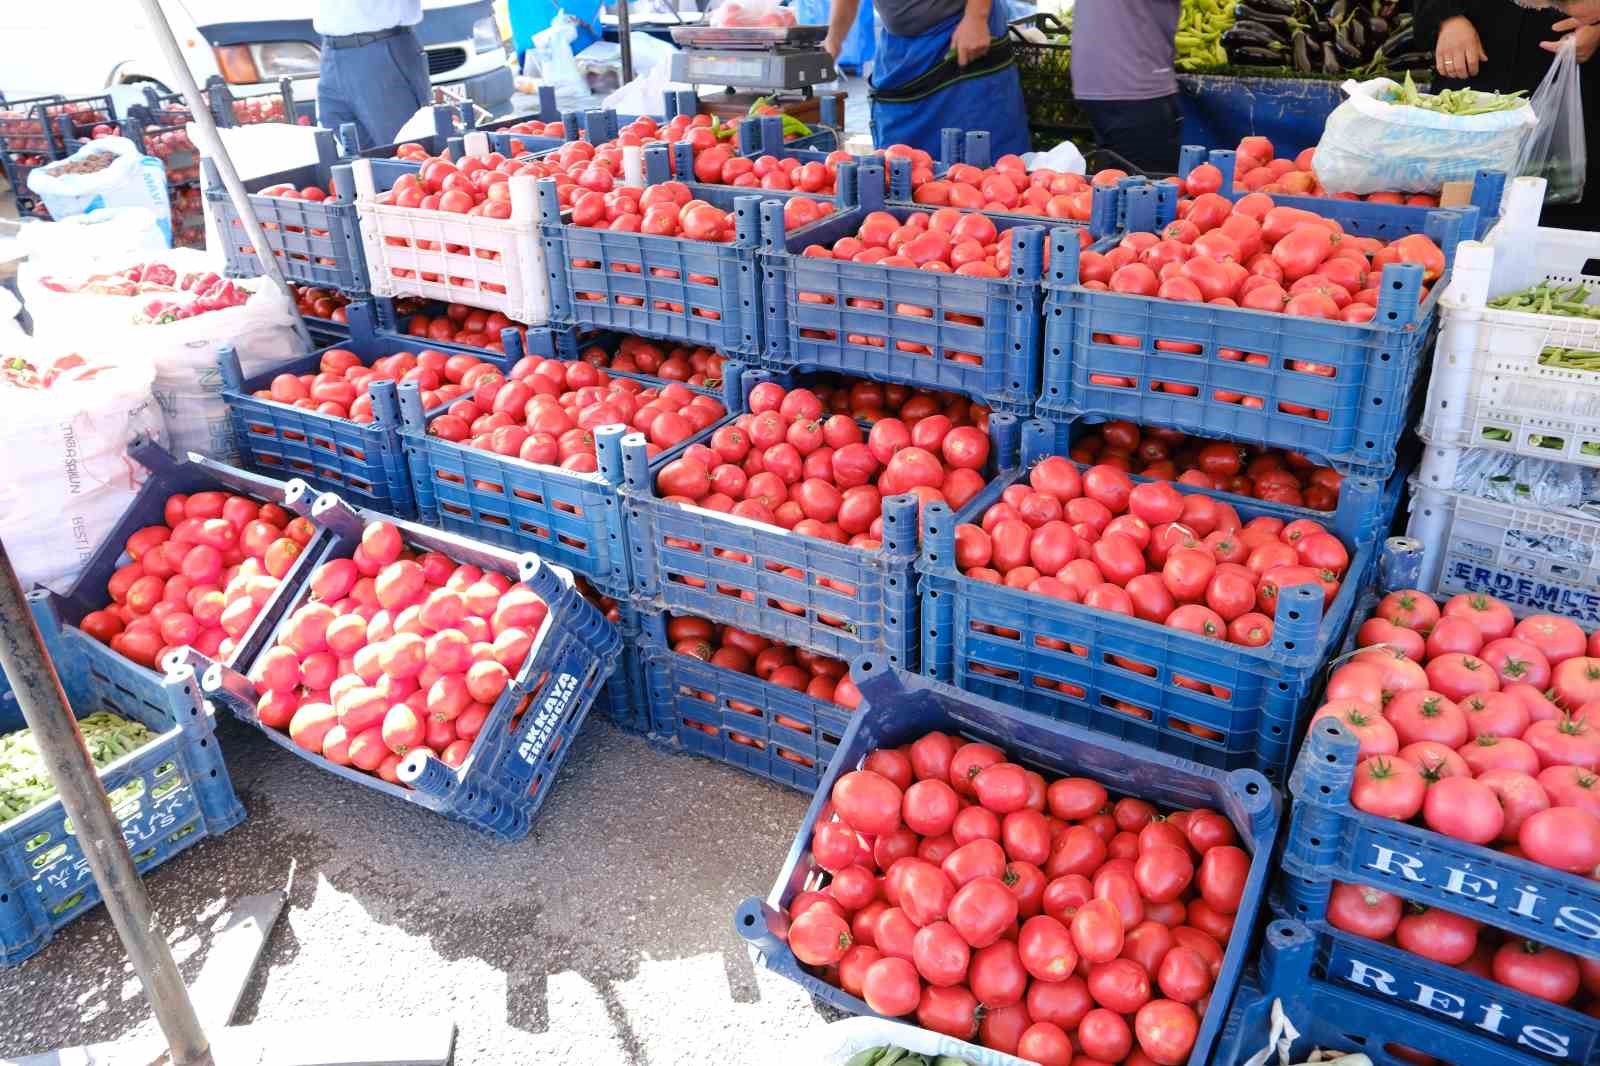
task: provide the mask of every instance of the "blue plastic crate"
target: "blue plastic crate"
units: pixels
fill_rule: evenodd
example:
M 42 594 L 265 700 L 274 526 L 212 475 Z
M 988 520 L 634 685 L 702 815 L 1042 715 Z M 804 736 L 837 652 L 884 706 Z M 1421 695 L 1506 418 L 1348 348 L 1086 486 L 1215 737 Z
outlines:
M 648 706 L 649 736 L 668 748 L 701 755 L 805 792 L 814 792 L 835 754 L 853 716 L 845 707 L 671 650 L 666 631 L 667 615 L 644 609 L 640 613 L 639 653 Z
M 0 141 L 6 141 L 14 151 L 31 152 L 53 158 L 52 143 L 47 124 L 40 120 L 37 108 L 62 102 L 65 98 L 59 94 L 49 94 L 32 97 L 19 98 L 0 104 L 0 110 L 6 113 L 0 117 Z
M 1385 269 L 1377 315 L 1371 324 L 1353 324 L 1085 289 L 1077 284 L 1079 251 L 1074 230 L 1052 231 L 1052 262 L 1044 287 L 1044 369 L 1038 409 L 1041 416 L 1066 420 L 1085 415 L 1164 426 L 1195 434 L 1299 450 L 1343 473 L 1390 474 L 1429 344 L 1438 298 L 1448 280 L 1448 271 L 1419 303 L 1423 270 L 1415 264 L 1393 264 Z M 1442 246 L 1449 262 L 1467 219 L 1460 211 L 1430 211 L 1425 231 Z M 1153 186 L 1125 189 L 1131 229 L 1148 229 L 1136 221 L 1150 214 Z M 1342 222 L 1364 205 L 1332 200 L 1317 202 L 1318 213 Z
M 816 825 L 827 813 L 833 784 L 841 775 L 855 770 L 870 750 L 906 744 L 932 729 L 994 744 L 1019 763 L 1052 776 L 1082 775 L 1094 778 L 1111 790 L 1172 808 L 1210 807 L 1229 817 L 1252 861 L 1235 920 L 1236 935 L 1230 939 L 1190 1059 L 1191 1066 L 1234 1061 L 1212 1057 L 1213 1046 L 1222 1030 L 1235 986 L 1243 973 L 1271 868 L 1271 851 L 1281 815 L 1282 798 L 1260 774 L 1246 769 L 1226 772 L 1157 753 L 985 699 L 921 677 L 886 668 L 870 658 L 856 661 L 853 673 L 863 698 L 802 822 L 782 868 L 765 899 L 747 898 L 735 912 L 734 929 L 754 947 L 759 963 L 837 1009 L 854 1014 L 873 1014 L 865 1002 L 818 978 L 801 965 L 774 930 L 784 928 L 780 914 L 799 891 L 820 887 L 825 875 L 811 863 L 810 847 Z
M 1552 1060 L 1533 1053 L 1534 1044 L 1517 1045 L 1474 1032 L 1446 1015 L 1399 1001 L 1364 994 L 1344 985 L 1330 983 L 1313 976 L 1318 952 L 1315 935 L 1298 921 L 1276 920 L 1267 926 L 1257 965 L 1240 983 L 1212 1061 L 1230 1066 L 1242 1063 L 1268 1045 L 1275 1000 L 1301 1035 L 1293 1041 L 1289 1061 L 1301 1062 L 1314 1047 L 1336 1052 L 1366 1054 L 1376 1066 L 1413 1066 L 1414 1059 L 1403 1058 L 1392 1049 L 1397 1045 L 1420 1051 L 1457 1066 L 1492 1063 L 1496 1066 L 1546 1066 Z
M 588 474 L 530 462 L 429 435 L 426 424 L 443 411 L 423 412 L 414 386 L 400 389 L 399 411 L 403 424 L 402 437 L 418 512 L 426 523 L 517 551 L 532 551 L 589 579 L 602 594 L 621 599 L 628 595 L 630 577 L 622 511 L 617 488 L 623 477 L 622 439 L 627 429 L 616 425 L 595 430 L 598 470 Z M 528 338 L 532 354 L 557 357 L 564 333 L 550 331 L 530 331 Z M 653 472 L 693 443 L 706 439 L 722 421 L 657 456 L 650 465 Z M 743 397 L 737 367 L 731 368 L 722 399 L 732 410 Z M 660 386 L 661 380 L 608 369 L 607 374 Z M 713 391 L 689 387 L 711 396 Z
M 883 205 L 881 172 L 875 164 L 863 164 L 859 173 L 860 207 L 785 234 L 780 205 L 762 205 L 762 289 L 766 318 L 763 363 L 779 370 L 824 369 L 962 394 L 1002 412 L 1030 416 L 1039 391 L 1040 309 L 1046 231 L 1018 216 L 989 215 L 999 231 L 1015 229 L 1010 278 L 986 279 L 800 255 L 809 244 L 830 245 L 857 232 L 868 213 L 882 209 L 900 220 L 932 208 Z
M 1489 978 L 1475 976 L 1455 966 L 1446 966 L 1396 946 L 1336 929 L 1325 920 L 1331 883 L 1284 877 L 1273 887 L 1272 912 L 1303 924 L 1314 942 L 1311 977 L 1365 997 L 1394 1003 L 1444 1021 L 1497 1048 L 1532 1050 L 1560 1062 L 1600 1062 L 1600 1021 L 1574 1006 L 1563 1006 L 1535 997 Z
M 1343 881 L 1364 884 L 1428 905 L 1435 905 L 1514 934 L 1578 955 L 1600 956 L 1600 885 L 1593 881 L 1413 825 L 1368 814 L 1351 805 L 1349 795 L 1357 764 L 1358 741 L 1329 718 L 1312 724 L 1287 785 L 1295 801 L 1281 861 L 1285 875 L 1303 882 Z M 1377 569 L 1376 587 L 1365 594 L 1355 617 L 1356 624 L 1367 617 L 1381 592 L 1414 586 L 1421 567 L 1422 544 L 1409 538 L 1390 538 Z
M 645 736 L 650 730 L 648 694 L 644 676 L 644 661 L 640 639 L 639 611 L 630 603 L 624 600 L 617 603 L 619 618 L 616 623 L 621 639 L 621 648 L 613 671 L 602 687 L 595 707 L 613 724 L 627 732 Z
M 315 488 L 341 492 L 359 500 L 363 506 L 404 518 L 417 513 L 409 469 L 399 440 L 400 412 L 395 383 L 378 380 L 371 385 L 374 421 L 366 424 L 252 395 L 256 390 L 268 389 L 274 376 L 317 372 L 324 349 L 293 359 L 245 380 L 235 352 L 224 347 L 219 363 L 237 447 L 246 466 L 270 476 L 302 479 Z M 508 371 L 515 357 L 372 330 L 369 310 L 362 304 L 348 305 L 351 330 L 349 339 L 331 346 L 352 351 L 368 365 L 381 356 L 426 348 L 474 356 Z
M 1344 214 L 1340 220 L 1348 232 L 1388 240 L 1425 230 L 1428 212 L 1436 208 L 1376 202 L 1347 200 L 1332 196 L 1312 196 L 1268 193 L 1276 205 L 1293 207 L 1321 214 L 1330 202 L 1342 203 Z M 1475 219 L 1463 227 L 1461 239 L 1482 239 L 1499 219 L 1501 201 L 1505 192 L 1506 174 L 1495 171 L 1481 170 L 1475 173 L 1469 205 L 1477 211 Z M 1249 190 L 1234 189 L 1236 174 L 1236 151 L 1217 148 L 1208 152 L 1201 146 L 1185 145 L 1180 156 L 1179 176 L 1185 178 L 1194 167 L 1205 161 L 1217 166 L 1222 173 L 1221 194 L 1233 200 L 1241 199 Z
M 40 129 L 47 133 L 50 149 L 46 154 L 54 154 L 62 158 L 90 136 L 94 126 L 102 124 L 112 126 L 118 125 L 118 112 L 110 95 L 104 93 L 41 101 L 33 105 L 35 120 Z M 83 114 L 94 116 L 84 119 L 77 118 Z
M 155 736 L 140 749 L 105 766 L 98 775 L 139 873 L 143 876 L 181 851 L 244 821 L 245 813 L 236 796 L 214 732 L 214 718 L 192 673 L 182 671 L 160 682 L 149 693 L 130 691 L 100 669 L 99 644 L 75 630 L 65 630 L 63 639 L 52 643 L 51 660 L 76 718 L 104 710 L 145 725 Z M 58 796 L 0 826 L 0 966 L 14 966 L 39 952 L 59 929 L 99 903 L 102 898 Z M 61 627 L 47 593 L 35 592 L 29 600 L 41 629 Z M 9 732 L 26 724 L 0 717 L 0 731 Z
M 286 733 L 262 726 L 255 712 L 257 695 L 247 677 L 255 661 L 241 661 L 238 672 L 216 664 L 204 664 L 202 684 L 208 694 L 284 749 L 344 779 L 463 822 L 509 841 L 524 838 L 551 789 L 589 710 L 612 671 L 621 646 L 620 634 L 575 588 L 571 574 L 530 554 L 520 555 L 411 522 L 394 521 L 407 545 L 519 579 L 548 605 L 548 617 L 526 659 L 492 707 L 463 765 L 455 770 L 418 748 L 399 765 L 400 785 L 331 762 L 296 745 Z M 312 506 L 311 521 L 332 536 L 311 563 L 312 568 L 334 558 L 349 558 L 359 543 L 364 525 L 389 517 L 352 508 L 333 494 L 323 494 Z M 310 596 L 308 568 L 261 650 L 274 644 L 284 623 Z
M 354 201 L 354 185 L 347 166 L 337 166 L 337 148 L 331 131 L 316 131 L 317 163 L 246 180 L 244 187 L 283 275 L 292 282 L 364 295 L 370 287 Z M 206 200 L 214 216 L 227 263 L 227 274 L 233 277 L 256 277 L 262 273 L 259 257 L 210 159 L 201 161 L 208 174 Z M 333 200 L 311 201 L 260 194 L 263 189 L 286 183 L 298 189 L 312 185 L 326 192 L 331 181 L 339 196 Z
M 1353 478 L 1342 487 L 1339 512 L 1324 524 L 1350 548 L 1351 562 L 1339 593 L 1324 613 L 1321 588 L 1298 586 L 1281 590 L 1270 644 L 1256 649 L 1209 639 L 1161 625 L 966 577 L 954 565 L 954 526 L 975 521 L 1039 460 L 1052 452 L 1053 430 L 1036 420 L 1023 427 L 1022 465 L 993 481 L 957 515 L 938 503 L 925 508 L 919 573 L 922 673 L 978 694 L 1221 769 L 1256 768 L 1277 783 L 1287 777 L 1302 716 L 1328 655 L 1341 643 L 1375 555 L 1374 503 L 1379 485 Z M 1260 501 L 1232 499 L 1243 522 L 1260 514 L 1290 519 L 1293 509 Z M 1190 488 L 1194 492 L 1223 499 L 1225 494 Z
M 84 634 L 78 627 L 86 615 L 109 605 L 107 586 L 114 572 L 128 560 L 123 548 L 128 538 L 140 528 L 163 524 L 165 504 L 170 495 L 212 491 L 234 492 L 300 512 L 309 508 L 310 498 L 303 488 L 243 471 L 197 456 L 179 462 L 155 444 L 139 440 L 129 446 L 129 455 L 150 473 L 120 520 L 108 531 L 65 595 L 48 594 L 50 610 L 34 612 L 51 659 L 80 661 L 102 691 L 116 690 L 124 703 L 157 710 L 169 704 L 163 693 L 164 674 L 134 662 Z M 263 638 L 298 570 L 291 569 L 227 661 L 250 657 Z M 302 561 L 318 544 L 314 538 L 301 555 Z
M 632 552 L 633 593 L 637 599 L 671 610 L 699 615 L 808 650 L 848 661 L 862 654 L 877 653 L 891 665 L 915 669 L 918 637 L 915 564 L 917 555 L 917 502 L 910 494 L 883 500 L 883 546 L 877 550 L 852 547 L 698 507 L 685 506 L 656 497 L 655 465 L 646 466 L 643 439 L 634 437 L 623 441 L 623 500 Z M 1019 428 L 1013 416 L 991 415 L 991 477 L 1001 464 L 1016 461 Z M 762 376 L 744 375 L 741 401 Z
M 758 206 L 765 200 L 781 200 L 794 194 L 691 184 L 695 197 L 736 216 L 737 237 L 728 244 L 565 225 L 555 182 L 545 178 L 538 188 L 545 259 L 549 275 L 552 320 L 561 323 L 594 326 L 705 345 L 728 354 L 759 354 L 763 336 L 760 279 L 756 261 L 760 224 Z M 653 145 L 646 156 L 666 151 Z

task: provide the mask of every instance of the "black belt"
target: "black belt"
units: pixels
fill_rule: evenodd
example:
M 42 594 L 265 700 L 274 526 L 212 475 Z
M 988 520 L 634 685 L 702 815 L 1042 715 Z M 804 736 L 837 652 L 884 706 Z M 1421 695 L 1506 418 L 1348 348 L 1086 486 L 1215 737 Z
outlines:
M 993 38 L 989 50 L 964 67 L 960 66 L 953 50 L 942 62 L 904 85 L 888 90 L 873 89 L 870 93 L 871 98 L 881 102 L 894 104 L 915 102 L 960 81 L 989 76 L 1013 66 L 1015 61 L 1012 43 L 1009 38 Z
M 361 47 L 410 32 L 412 27 L 404 26 L 397 26 L 387 29 L 370 33 L 363 33 L 341 36 L 323 35 L 322 40 L 322 48 L 340 49 Z

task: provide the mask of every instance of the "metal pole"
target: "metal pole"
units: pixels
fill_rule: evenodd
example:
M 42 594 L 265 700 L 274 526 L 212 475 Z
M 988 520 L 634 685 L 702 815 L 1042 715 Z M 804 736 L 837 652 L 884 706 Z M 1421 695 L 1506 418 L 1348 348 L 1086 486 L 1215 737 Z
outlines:
M 0 541 L 0 661 L 79 840 L 92 875 L 167 1042 L 174 1066 L 212 1066 L 211 1050 L 165 939 L 157 932 L 149 900 L 71 712 L 5 547 Z
M 630 0 L 617 0 L 619 40 L 623 80 L 623 85 L 633 80 L 634 75 L 631 48 L 631 27 Z
M 140 0 L 148 26 L 163 54 L 171 75 L 186 99 L 204 141 L 208 142 L 220 176 L 262 265 L 263 274 L 280 289 L 292 309 L 298 305 L 284 278 L 229 155 L 219 135 L 205 95 L 196 83 L 162 10 L 160 0 Z M 294 320 L 297 334 L 308 351 L 312 348 L 308 331 L 303 319 L 297 312 Z

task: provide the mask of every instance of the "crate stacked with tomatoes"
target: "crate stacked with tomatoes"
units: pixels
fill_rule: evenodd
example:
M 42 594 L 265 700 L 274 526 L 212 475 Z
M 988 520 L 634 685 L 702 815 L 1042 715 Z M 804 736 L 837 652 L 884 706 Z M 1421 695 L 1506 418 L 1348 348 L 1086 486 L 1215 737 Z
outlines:
M 56 158 L 48 131 L 48 120 L 41 117 L 40 111 L 62 102 L 60 94 L 12 100 L 0 106 L 0 171 L 9 184 L 19 217 L 25 217 L 43 205 L 26 185 L 27 175 L 36 167 Z
M 742 902 L 733 921 L 762 964 L 838 1010 L 910 1020 L 930 1031 L 1037 1063 L 1152 1062 L 1171 1065 L 1222 1062 L 1213 1052 L 1248 956 L 1267 881 L 1282 801 L 1259 773 L 1205 767 L 1032 714 L 882 665 L 869 657 L 854 664 L 861 699 L 769 894 Z
M 1203 162 L 1178 181 L 1123 189 L 1125 234 L 1113 246 L 1080 251 L 1069 232 L 1052 241 L 1053 264 L 1045 283 L 1043 377 L 1038 414 L 1056 423 L 1116 419 L 1202 436 L 1297 452 L 1344 475 L 1359 474 L 1385 480 L 1394 474 L 1457 239 L 1475 232 L 1477 209 L 1435 210 L 1302 197 L 1293 207 L 1264 192 L 1224 196 L 1225 169 Z
M 1419 586 L 1444 596 L 1465 592 L 1490 594 L 1505 600 L 1517 614 L 1552 613 L 1574 618 L 1589 628 L 1600 624 L 1600 328 L 1593 309 L 1596 284 L 1588 265 L 1600 252 L 1600 243 L 1584 233 L 1537 226 L 1544 186 L 1541 179 L 1520 178 L 1513 181 L 1502 220 L 1482 243 L 1465 244 L 1458 254 L 1457 279 L 1444 298 L 1432 377 L 1417 431 L 1425 444 L 1407 531 L 1430 548 Z
M 144 154 L 155 157 L 162 162 L 167 181 L 174 244 L 181 246 L 202 246 L 204 242 L 204 203 L 200 188 L 200 156 L 187 131 L 191 115 L 186 106 L 171 99 L 153 106 L 133 105 L 122 123 L 122 134 L 136 144 Z
M 1421 568 L 1417 541 L 1392 540 L 1380 569 L 1390 591 L 1365 595 L 1349 651 L 1337 660 L 1289 785 L 1295 802 L 1274 907 L 1306 924 L 1317 945 L 1314 977 L 1490 1042 L 1510 1055 L 1531 1052 L 1561 1061 L 1593 1061 L 1600 1052 L 1600 1024 L 1593 1019 L 1593 997 L 1600 988 L 1600 895 L 1592 878 L 1600 863 L 1600 718 L 1600 635 L 1556 614 L 1513 615 L 1510 605 L 1485 594 L 1459 594 L 1441 602 L 1409 585 Z
M 1022 428 L 1022 460 L 964 502 L 924 507 L 919 566 L 922 672 L 984 696 L 1139 742 L 1155 749 L 1223 768 L 1252 767 L 1283 781 L 1322 665 L 1342 638 L 1375 556 L 1381 486 L 1367 478 L 1343 478 L 1332 514 L 1197 484 L 1135 476 L 1111 460 L 1084 466 L 1071 459 L 1056 427 L 1034 419 Z
M 596 607 L 579 595 L 572 575 L 539 559 L 349 507 L 331 492 L 316 498 L 309 517 L 324 538 L 292 586 L 263 641 L 237 670 L 206 664 L 204 683 L 207 694 L 285 749 L 344 779 L 512 841 L 523 837 L 552 789 L 584 719 L 615 664 L 621 638 Z

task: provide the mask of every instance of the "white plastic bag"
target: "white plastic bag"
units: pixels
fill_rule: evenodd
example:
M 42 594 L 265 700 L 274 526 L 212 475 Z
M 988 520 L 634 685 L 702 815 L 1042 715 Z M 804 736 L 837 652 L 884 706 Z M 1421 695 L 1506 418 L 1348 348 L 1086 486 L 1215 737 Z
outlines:
M 864 1016 L 840 1020 L 814 1030 L 803 1041 L 802 1048 L 788 1058 L 799 1066 L 843 1066 L 854 1054 L 876 1047 L 892 1045 L 926 1056 L 945 1055 L 964 1060 L 976 1066 L 1026 1066 L 1027 1060 L 904 1023 Z
M 0 534 L 25 589 L 37 583 L 65 593 L 88 558 L 125 511 L 147 474 L 127 456 L 127 446 L 138 435 L 161 441 L 163 422 L 152 395 L 154 368 L 148 361 L 135 358 L 82 365 L 61 371 L 47 387 L 19 387 L 9 374 L 0 381 L 0 430 L 8 459 L 5 478 L 0 478 Z M 58 362 L 58 355 L 37 356 L 49 347 L 42 344 L 8 344 L 0 337 L 0 366 L 10 359 L 25 359 L 42 373 Z
M 1525 145 L 1517 170 L 1520 175 L 1542 177 L 1547 181 L 1546 202 L 1574 203 L 1582 199 L 1586 176 L 1586 143 L 1582 100 L 1581 67 L 1576 56 L 1576 36 L 1571 34 L 1564 38 L 1546 75 L 1531 98 L 1532 108 L 1537 117 L 1537 125 Z
M 90 214 L 73 216 L 56 222 L 34 222 L 22 228 L 19 236 L 31 262 L 42 269 L 73 268 L 87 260 L 110 257 L 130 257 L 145 253 L 156 254 L 168 248 L 168 242 L 158 217 L 146 207 L 121 207 L 99 210 Z
M 590 105 L 591 95 L 587 84 L 576 64 L 572 47 L 577 38 L 578 19 L 562 10 L 552 19 L 550 27 L 532 36 L 530 50 L 537 62 L 539 76 L 543 84 L 551 86 L 556 94 L 558 107 L 563 111 L 585 109 Z
M 1314 171 L 1327 192 L 1436 192 L 1448 181 L 1471 180 L 1479 168 L 1513 174 L 1524 144 L 1537 122 L 1531 105 L 1477 115 L 1451 115 L 1389 102 L 1384 98 L 1400 86 L 1388 78 L 1378 78 L 1363 82 L 1348 79 L 1342 86 L 1348 97 L 1329 116 L 1313 158 Z
M 1048 169 L 1060 173 L 1073 173 L 1083 175 L 1086 171 L 1086 161 L 1076 144 L 1070 141 L 1063 141 L 1047 151 L 1026 153 L 1022 156 L 1026 169 L 1030 172 L 1040 169 Z
M 294 309 L 278 288 L 260 278 L 233 283 L 250 294 L 246 303 L 171 322 L 139 324 L 135 319 L 153 298 L 188 303 L 189 293 L 149 292 L 126 296 L 54 291 L 42 272 L 26 263 L 19 272 L 18 283 L 38 337 L 75 348 L 87 356 L 117 359 L 142 358 L 154 367 L 153 393 L 164 417 L 167 435 L 176 454 L 194 451 L 225 462 L 238 461 L 217 361 L 222 346 L 235 347 L 246 379 L 305 352 L 294 330 Z M 51 283 L 70 285 L 84 277 L 144 263 L 160 262 L 180 275 L 193 272 L 222 273 L 222 264 L 197 250 L 175 249 L 118 263 L 100 260 L 84 266 L 79 279 L 51 275 Z
M 146 207 L 154 213 L 169 243 L 171 239 L 171 219 L 165 171 L 160 160 L 142 154 L 132 142 L 123 137 L 107 137 L 90 141 L 63 162 L 35 168 L 27 177 L 28 187 L 43 200 L 53 218 L 61 219 L 110 207 Z M 70 164 L 83 162 L 98 153 L 107 153 L 115 157 L 108 167 L 89 173 L 72 173 L 67 168 Z

